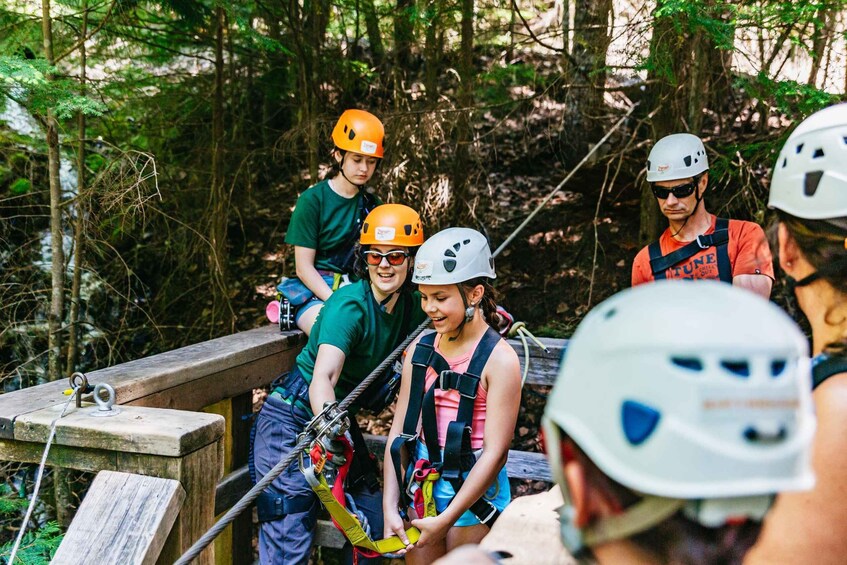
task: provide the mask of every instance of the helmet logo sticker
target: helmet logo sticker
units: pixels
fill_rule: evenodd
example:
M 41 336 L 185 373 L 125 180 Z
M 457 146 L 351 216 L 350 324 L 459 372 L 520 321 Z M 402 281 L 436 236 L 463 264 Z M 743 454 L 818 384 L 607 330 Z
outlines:
M 657 167 L 657 171 L 660 172 L 664 172 L 669 170 L 670 169 L 670 165 L 660 165 Z
M 375 153 L 377 149 L 377 144 L 371 141 L 363 140 L 361 142 L 361 153 L 371 154 Z
M 415 277 L 419 279 L 426 279 L 430 278 L 433 272 L 433 263 L 430 261 L 420 260 L 415 262 Z
M 374 238 L 378 241 L 390 241 L 395 239 L 395 234 L 396 230 L 392 227 L 388 226 L 377 226 L 375 229 Z

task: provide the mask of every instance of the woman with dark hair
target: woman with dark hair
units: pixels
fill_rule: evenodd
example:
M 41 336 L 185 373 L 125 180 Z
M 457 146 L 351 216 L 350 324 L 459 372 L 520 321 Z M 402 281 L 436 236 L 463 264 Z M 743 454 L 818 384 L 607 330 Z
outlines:
M 353 272 L 354 250 L 363 219 L 379 202 L 364 189 L 383 155 L 384 128 L 379 119 L 364 110 L 349 109 L 342 114 L 332 132 L 334 148 L 332 152 L 333 169 L 326 179 L 309 188 L 299 196 L 286 233 L 285 242 L 294 246 L 296 278 L 284 279 L 278 289 L 296 309 L 295 319 L 297 327 L 308 335 L 325 301 L 335 289 L 350 282 L 348 276 Z
M 780 495 L 766 522 L 761 536 L 745 563 L 792 563 L 841 564 L 847 559 L 847 409 L 847 104 L 840 104 L 817 112 L 802 122 L 786 141 L 775 167 L 770 190 L 769 207 L 776 209 L 778 218 L 779 263 L 793 289 L 798 304 L 810 323 L 812 334 L 814 400 L 818 421 L 813 453 L 813 464 L 817 480 L 813 490 L 802 493 Z
M 425 241 L 419 214 L 405 205 L 387 204 L 375 208 L 363 222 L 357 250 L 361 267 L 361 279 L 334 292 L 327 301 L 305 347 L 298 356 L 293 370 L 279 379 L 257 417 L 252 454 L 253 465 L 258 476 L 266 475 L 296 444 L 298 435 L 325 404 L 345 397 L 383 361 L 424 319 L 409 283 L 415 250 Z M 259 551 L 261 564 L 307 563 L 315 533 L 318 499 L 297 465 L 290 465 L 256 501 L 260 524 Z M 362 435 L 355 426 L 350 430 L 356 450 L 346 482 L 346 490 L 366 517 L 373 532 L 382 533 L 381 494 L 374 464 L 362 442 L 356 443 L 356 433 Z M 391 398 L 373 397 L 375 391 L 372 385 L 349 409 L 351 415 L 365 405 L 380 411 Z

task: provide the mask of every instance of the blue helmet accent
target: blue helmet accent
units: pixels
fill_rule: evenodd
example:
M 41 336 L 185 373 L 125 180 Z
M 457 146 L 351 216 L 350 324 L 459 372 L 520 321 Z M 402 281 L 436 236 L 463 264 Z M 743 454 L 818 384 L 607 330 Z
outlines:
M 661 413 L 653 408 L 644 404 L 630 400 L 623 401 L 621 413 L 624 433 L 628 441 L 633 445 L 639 445 L 645 441 L 654 431 L 660 419 Z

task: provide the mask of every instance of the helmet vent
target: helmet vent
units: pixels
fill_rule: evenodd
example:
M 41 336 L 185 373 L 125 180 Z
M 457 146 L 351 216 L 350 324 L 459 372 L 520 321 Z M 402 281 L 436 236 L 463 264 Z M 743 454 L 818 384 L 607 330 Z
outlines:
M 363 228 L 362 233 L 368 233 L 369 228 L 369 224 L 367 222 L 363 224 Z
M 453 251 L 453 250 L 448 248 L 445 252 L 444 255 L 446 256 L 455 258 L 456 256 L 456 255 Z
M 795 149 L 796 154 L 800 154 L 801 153 L 804 146 L 804 143 L 801 143 L 797 145 Z
M 461 247 L 461 243 L 458 242 L 453 245 L 453 249 L 458 252 Z
M 787 158 L 783 158 L 782 167 L 783 168 L 785 168 L 787 165 Z
M 467 239 L 463 241 L 463 244 L 466 245 L 470 244 L 470 239 Z
M 721 366 L 729 372 L 736 376 L 746 378 L 750 376 L 750 370 L 749 363 L 745 361 L 722 361 Z
M 352 129 L 350 129 L 348 134 L 348 138 L 349 140 L 353 140 L 356 136 L 356 134 L 354 130 Z
M 773 377 L 776 377 L 783 373 L 788 363 L 784 360 L 774 360 L 771 364 L 771 372 Z
M 703 364 L 701 360 L 696 358 L 684 357 L 672 357 L 671 362 L 676 365 L 685 369 L 698 372 L 703 370 Z
M 611 308 L 611 309 L 607 311 L 604 315 L 605 319 L 609 319 L 616 315 L 617 311 L 615 308 Z
M 456 260 L 452 259 L 444 259 L 443 264 L 445 269 L 448 273 L 452 272 L 455 268 L 457 263 Z
M 407 224 L 405 225 L 404 226 L 404 231 L 406 236 L 407 236 L 411 235 L 412 229 L 412 228 L 411 224 Z
M 692 162 L 692 158 L 690 155 L 686 155 L 683 160 L 686 167 L 687 167 L 691 166 Z
M 823 171 L 815 171 L 806 173 L 804 181 L 804 194 L 809 197 L 814 195 L 816 192 L 823 175 Z
M 817 148 L 814 153 L 813 155 L 813 159 L 817 159 L 825 156 L 824 150 L 821 148 Z

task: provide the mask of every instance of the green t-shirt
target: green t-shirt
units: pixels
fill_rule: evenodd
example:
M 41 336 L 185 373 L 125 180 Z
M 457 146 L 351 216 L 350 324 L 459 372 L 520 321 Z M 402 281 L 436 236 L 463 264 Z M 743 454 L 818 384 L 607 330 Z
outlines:
M 285 238 L 286 243 L 316 250 L 315 268 L 341 273 L 344 266 L 339 264 L 355 244 L 357 237 L 350 237 L 353 230 L 358 231 L 357 215 L 361 213 L 362 192 L 351 198 L 346 198 L 333 191 L 327 179 L 311 187 L 301 194 L 296 203 Z
M 341 374 L 335 388 L 336 397 L 340 400 L 348 394 L 384 360 L 410 332 L 423 322 L 425 315 L 420 306 L 420 296 L 418 292 L 401 294 L 391 315 L 382 310 L 371 292 L 369 281 L 362 280 L 338 289 L 327 300 L 312 329 L 308 343 L 297 357 L 297 364 L 307 382 L 311 382 L 319 345 L 330 344 L 344 352 L 346 357 Z

